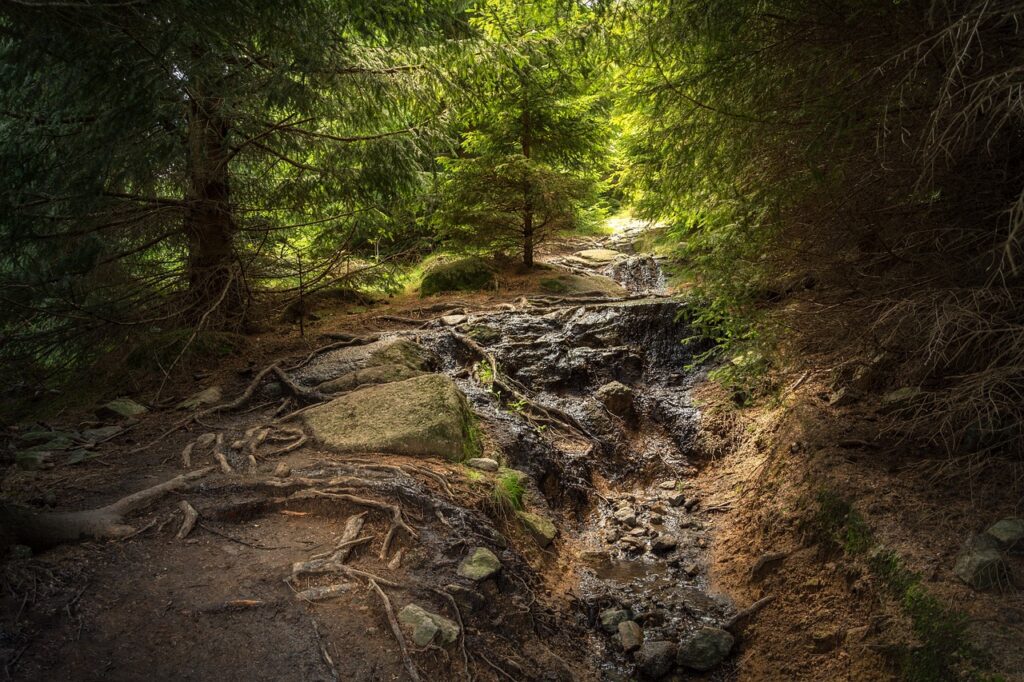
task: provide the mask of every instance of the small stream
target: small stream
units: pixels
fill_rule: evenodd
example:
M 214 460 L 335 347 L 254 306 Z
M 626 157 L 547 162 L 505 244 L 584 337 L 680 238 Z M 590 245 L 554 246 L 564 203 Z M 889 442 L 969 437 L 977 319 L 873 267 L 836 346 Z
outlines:
M 678 641 L 698 627 L 724 622 L 732 606 L 708 591 L 706 553 L 710 542 L 700 498 L 687 488 L 687 479 L 696 473 L 694 444 L 699 414 L 689 395 L 702 372 L 685 369 L 707 345 L 680 341 L 690 336 L 685 306 L 664 294 L 664 279 L 656 260 L 646 255 L 631 255 L 591 271 L 612 276 L 636 296 L 632 300 L 577 303 L 571 301 L 469 317 L 454 327 L 493 354 L 503 372 L 527 389 L 532 400 L 570 415 L 596 438 L 596 443 L 533 424 L 525 411 L 498 398 L 466 370 L 473 360 L 446 327 L 421 332 L 418 339 L 441 356 L 444 370 L 455 379 L 512 467 L 528 472 L 535 484 L 530 505 L 545 505 L 562 530 L 552 574 L 590 628 L 590 646 L 607 680 L 628 679 L 633 667 L 611 634 L 601 629 L 601 617 L 608 609 L 626 609 L 643 628 L 645 640 Z

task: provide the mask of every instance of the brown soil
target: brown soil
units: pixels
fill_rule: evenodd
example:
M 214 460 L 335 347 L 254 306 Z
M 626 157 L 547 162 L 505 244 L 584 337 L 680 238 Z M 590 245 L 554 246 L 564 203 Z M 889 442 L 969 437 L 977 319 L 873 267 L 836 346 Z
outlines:
M 717 386 L 705 385 L 701 393 L 708 450 L 716 455 L 697 480 L 712 500 L 731 506 L 718 520 L 712 555 L 715 587 L 731 595 L 741 608 L 769 595 L 774 598 L 746 627 L 737 661 L 740 680 L 823 680 L 954 679 L 978 673 L 982 679 L 1024 680 L 1024 596 L 1017 590 L 977 592 L 964 585 L 952 572 L 954 558 L 965 540 L 1000 518 L 1021 514 L 1021 480 L 1006 463 L 996 462 L 971 479 L 929 476 L 928 456 L 907 443 L 893 440 L 884 433 L 873 402 L 867 399 L 853 407 L 838 409 L 827 406 L 825 387 L 812 380 L 786 395 L 775 407 L 736 409 Z M 967 619 L 965 640 L 983 651 L 972 660 L 971 674 L 961 660 L 939 677 L 900 665 L 908 652 L 921 651 L 926 644 L 905 603 L 893 594 L 889 583 L 871 568 L 870 557 L 879 548 L 893 551 L 908 569 L 921 576 L 921 586 L 944 607 L 961 611 Z M 850 503 L 869 529 L 874 547 L 866 552 L 848 552 L 816 529 L 817 497 L 824 492 Z M 752 574 L 758 560 L 772 554 L 785 556 Z M 1019 585 L 1024 579 L 1024 560 L 1017 558 L 1011 566 Z

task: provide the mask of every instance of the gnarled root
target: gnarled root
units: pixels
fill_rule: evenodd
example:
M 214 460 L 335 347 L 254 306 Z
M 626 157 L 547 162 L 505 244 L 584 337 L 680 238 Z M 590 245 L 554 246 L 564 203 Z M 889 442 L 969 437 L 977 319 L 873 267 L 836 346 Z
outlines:
M 0 504 L 0 525 L 9 528 L 15 542 L 28 545 L 37 549 L 43 549 L 64 543 L 76 542 L 85 538 L 104 539 L 124 538 L 135 533 L 135 529 L 124 523 L 124 516 L 141 508 L 171 491 L 179 489 L 211 472 L 212 466 L 185 473 L 162 483 L 126 496 L 104 507 L 85 511 L 40 513 L 19 505 Z

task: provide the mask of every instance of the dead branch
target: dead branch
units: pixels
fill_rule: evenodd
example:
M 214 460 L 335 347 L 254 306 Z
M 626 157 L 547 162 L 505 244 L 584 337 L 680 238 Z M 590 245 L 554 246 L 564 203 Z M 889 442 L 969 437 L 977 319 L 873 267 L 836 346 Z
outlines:
M 751 617 L 774 600 L 774 595 L 769 595 L 756 601 L 751 605 L 735 614 L 723 624 L 722 628 L 726 630 L 731 631 L 741 625 Z

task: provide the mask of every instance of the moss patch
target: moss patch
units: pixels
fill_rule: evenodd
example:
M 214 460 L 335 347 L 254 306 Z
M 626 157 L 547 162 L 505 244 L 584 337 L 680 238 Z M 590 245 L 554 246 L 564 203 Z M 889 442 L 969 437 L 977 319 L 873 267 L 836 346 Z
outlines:
M 488 263 L 478 258 L 467 258 L 450 263 L 438 265 L 427 271 L 422 280 L 420 290 L 421 296 L 428 296 L 446 292 L 459 291 L 474 291 L 494 288 L 496 284 L 495 272 Z

